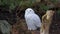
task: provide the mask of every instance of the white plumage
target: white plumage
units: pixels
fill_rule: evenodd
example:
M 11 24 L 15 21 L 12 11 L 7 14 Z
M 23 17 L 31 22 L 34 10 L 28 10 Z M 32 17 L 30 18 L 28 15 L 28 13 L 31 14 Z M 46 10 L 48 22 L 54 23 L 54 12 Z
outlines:
M 28 27 L 28 30 L 35 30 L 39 27 L 41 26 L 41 21 L 38 15 L 36 14 L 35 13 L 33 9 L 29 8 L 28 7 L 25 11 L 25 17 L 26 23 Z

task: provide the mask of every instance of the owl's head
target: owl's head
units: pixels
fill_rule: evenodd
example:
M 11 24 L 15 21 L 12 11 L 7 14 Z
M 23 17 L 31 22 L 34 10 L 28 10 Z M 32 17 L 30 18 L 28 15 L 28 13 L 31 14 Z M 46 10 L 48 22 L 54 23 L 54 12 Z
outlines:
M 25 14 L 34 14 L 34 10 L 32 8 L 28 8 L 25 10 Z

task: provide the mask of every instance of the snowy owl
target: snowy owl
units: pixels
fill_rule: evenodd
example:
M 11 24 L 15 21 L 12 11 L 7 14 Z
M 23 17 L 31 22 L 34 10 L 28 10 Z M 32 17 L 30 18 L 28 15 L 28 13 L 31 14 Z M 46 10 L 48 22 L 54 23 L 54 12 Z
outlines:
M 38 15 L 36 14 L 35 13 L 33 9 L 29 8 L 28 7 L 25 11 L 25 16 L 24 14 L 26 22 L 28 29 L 29 30 L 36 30 L 39 26 L 39 29 L 41 25 L 41 21 Z

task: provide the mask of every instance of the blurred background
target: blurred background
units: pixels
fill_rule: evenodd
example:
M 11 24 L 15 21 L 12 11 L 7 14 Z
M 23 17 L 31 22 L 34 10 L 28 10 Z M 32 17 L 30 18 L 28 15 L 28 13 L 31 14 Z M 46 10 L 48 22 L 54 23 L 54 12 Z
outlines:
M 12 25 L 11 34 L 39 34 L 39 31 L 35 31 L 31 33 L 31 32 L 27 30 L 27 28 L 24 16 L 25 12 L 25 9 L 30 8 L 32 8 L 35 12 L 37 14 L 41 17 L 40 18 L 46 13 L 46 11 L 50 9 L 55 11 L 55 15 L 52 17 L 54 17 L 52 21 L 52 23 L 50 29 L 50 34 L 60 34 L 60 0 L 0 0 L 0 20 L 7 20 L 9 24 L 11 24 Z

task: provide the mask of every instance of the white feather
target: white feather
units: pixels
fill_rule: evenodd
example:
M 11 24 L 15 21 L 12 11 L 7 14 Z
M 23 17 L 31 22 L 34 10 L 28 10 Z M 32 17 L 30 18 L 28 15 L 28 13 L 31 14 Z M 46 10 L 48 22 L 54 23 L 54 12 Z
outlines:
M 35 13 L 33 9 L 29 8 L 28 7 L 25 11 L 25 18 L 28 28 L 28 30 L 35 30 L 39 27 L 41 26 L 41 21 L 38 15 L 36 14 Z

